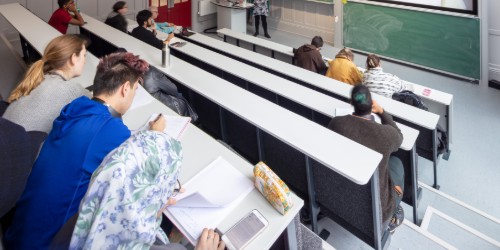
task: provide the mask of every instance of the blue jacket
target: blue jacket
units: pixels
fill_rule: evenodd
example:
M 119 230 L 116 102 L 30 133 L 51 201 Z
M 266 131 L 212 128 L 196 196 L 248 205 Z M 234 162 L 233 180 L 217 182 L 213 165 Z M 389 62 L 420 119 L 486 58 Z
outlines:
M 52 130 L 48 136 L 34 165 L 23 194 L 17 204 L 16 212 L 11 226 L 5 234 L 5 242 L 7 249 L 46 249 L 55 235 L 68 219 L 77 212 L 81 201 L 87 190 L 91 175 L 110 151 L 117 147 L 131 135 L 130 131 L 119 118 L 112 117 L 107 107 L 86 97 L 79 97 L 64 107 L 59 116 L 54 122 Z

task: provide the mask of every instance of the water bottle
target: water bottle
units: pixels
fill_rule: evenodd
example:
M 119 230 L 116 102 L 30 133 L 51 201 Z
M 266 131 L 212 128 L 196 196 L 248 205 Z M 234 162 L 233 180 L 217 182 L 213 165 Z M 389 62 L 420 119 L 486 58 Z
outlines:
M 162 53 L 162 67 L 166 68 L 167 67 L 169 66 L 169 49 L 167 44 L 163 44 Z

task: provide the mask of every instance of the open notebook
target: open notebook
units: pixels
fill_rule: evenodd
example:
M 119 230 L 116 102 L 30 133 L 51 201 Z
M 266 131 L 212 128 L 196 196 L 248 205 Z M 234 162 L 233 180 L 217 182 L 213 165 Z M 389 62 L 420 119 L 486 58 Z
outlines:
M 173 116 L 164 115 L 164 116 L 166 120 L 166 127 L 164 131 L 164 133 L 168 134 L 171 137 L 177 140 L 179 140 L 187 127 L 191 120 L 191 117 Z M 133 131 L 133 133 L 136 133 L 142 130 L 150 129 L 148 128 L 150 127 L 149 123 L 157 118 L 159 114 L 152 114 L 151 116 L 145 124 L 138 129 Z
M 354 111 L 355 110 L 351 107 L 352 108 L 335 108 L 335 116 L 340 116 L 351 115 Z M 374 117 L 374 121 L 380 124 L 381 124 L 381 120 L 379 116 L 377 114 L 373 114 L 372 112 L 372 116 Z
M 203 228 L 216 228 L 220 223 L 254 188 L 253 182 L 220 156 L 218 158 L 192 178 L 183 186 L 187 191 L 176 196 L 177 202 L 176 204 L 167 208 L 165 212 L 166 215 L 192 244 L 195 245 L 202 232 Z

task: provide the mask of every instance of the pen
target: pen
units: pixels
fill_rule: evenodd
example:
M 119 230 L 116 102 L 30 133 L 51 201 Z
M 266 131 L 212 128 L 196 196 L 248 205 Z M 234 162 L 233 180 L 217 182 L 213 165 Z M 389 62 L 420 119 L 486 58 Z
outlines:
M 155 123 L 161 118 L 162 114 L 161 113 L 155 118 L 156 119 L 152 122 Z

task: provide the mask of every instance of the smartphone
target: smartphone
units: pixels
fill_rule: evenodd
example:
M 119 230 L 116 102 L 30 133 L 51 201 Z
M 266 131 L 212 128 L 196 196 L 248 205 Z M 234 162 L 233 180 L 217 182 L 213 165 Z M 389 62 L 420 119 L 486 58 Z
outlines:
M 258 210 L 254 209 L 246 216 L 229 229 L 226 233 L 222 235 L 221 239 L 225 242 L 226 246 L 229 250 L 239 250 L 244 248 L 252 240 L 258 235 L 268 226 L 268 222 Z

